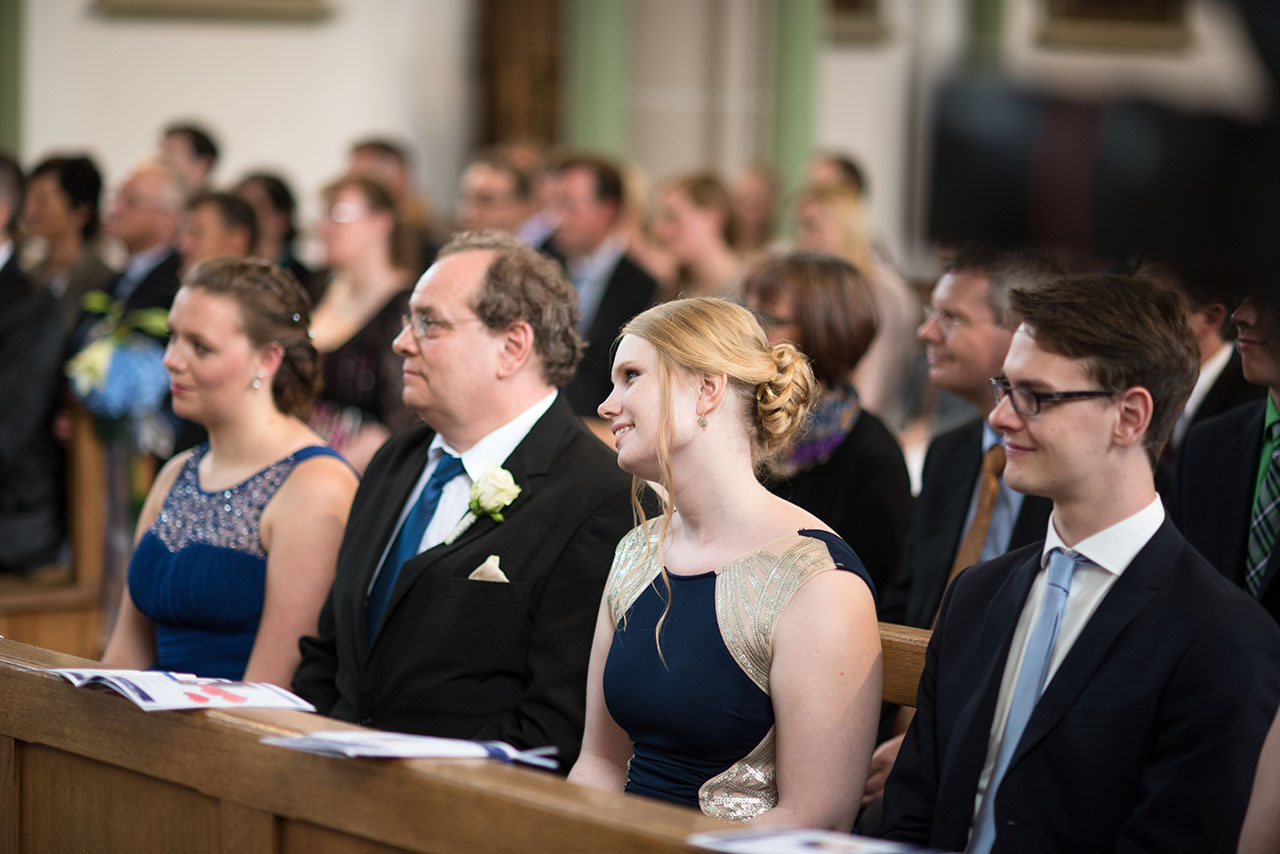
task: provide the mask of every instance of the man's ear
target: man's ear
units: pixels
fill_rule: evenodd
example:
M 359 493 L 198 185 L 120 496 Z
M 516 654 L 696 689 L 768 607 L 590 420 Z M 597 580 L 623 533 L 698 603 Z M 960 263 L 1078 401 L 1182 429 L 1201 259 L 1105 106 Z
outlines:
M 1204 317 L 1204 327 L 1221 336 L 1222 325 L 1226 322 L 1228 314 L 1225 304 L 1221 303 L 1209 303 L 1196 311 Z
M 501 335 L 501 350 L 499 362 L 498 377 L 504 379 L 518 372 L 530 358 L 534 350 L 535 335 L 528 321 L 518 320 L 508 325 Z
M 1113 430 L 1113 443 L 1121 447 L 1130 447 L 1136 444 L 1141 445 L 1150 426 L 1154 405 L 1152 396 L 1146 388 L 1139 386 L 1134 386 L 1121 393 L 1118 419 Z

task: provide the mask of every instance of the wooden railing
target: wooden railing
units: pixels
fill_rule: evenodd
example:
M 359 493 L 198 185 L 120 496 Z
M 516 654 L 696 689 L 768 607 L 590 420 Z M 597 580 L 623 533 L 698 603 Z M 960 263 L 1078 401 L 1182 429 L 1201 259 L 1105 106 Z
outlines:
M 72 431 L 68 455 L 68 536 L 72 547 L 70 565 L 46 568 L 30 578 L 0 577 L 0 635 L 43 647 L 91 657 L 100 653 L 100 601 L 106 546 L 108 510 L 106 493 L 107 467 L 105 447 L 95 433 L 92 417 L 81 406 L 71 406 Z
M 303 754 L 259 744 L 259 737 L 352 726 L 306 713 L 258 710 L 143 713 L 120 696 L 78 690 L 46 668 L 85 665 L 82 659 L 0 639 L 0 852 L 100 851 L 273 854 L 344 854 L 348 852 L 672 852 L 693 851 L 683 840 L 691 833 L 724 827 L 694 810 L 577 786 L 544 772 L 485 761 L 393 760 L 341 760 Z M 928 632 L 882 625 L 885 659 L 885 699 L 913 703 Z

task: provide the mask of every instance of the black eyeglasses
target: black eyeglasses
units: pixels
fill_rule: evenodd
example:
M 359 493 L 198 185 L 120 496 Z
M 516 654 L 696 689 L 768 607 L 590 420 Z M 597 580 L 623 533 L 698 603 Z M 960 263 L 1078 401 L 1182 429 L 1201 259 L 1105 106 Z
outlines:
M 1028 388 L 1014 387 L 1004 377 L 994 377 L 989 379 L 996 407 L 1008 396 L 1015 412 L 1025 416 L 1035 416 L 1040 414 L 1043 404 L 1113 396 L 1117 392 L 1102 390 L 1051 392 L 1039 392 Z

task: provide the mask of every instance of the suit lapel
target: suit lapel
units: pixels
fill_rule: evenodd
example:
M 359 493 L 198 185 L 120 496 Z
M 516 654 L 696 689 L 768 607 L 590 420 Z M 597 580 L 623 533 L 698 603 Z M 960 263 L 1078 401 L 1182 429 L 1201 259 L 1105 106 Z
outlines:
M 1055 727 L 1063 715 L 1086 689 L 1089 682 L 1129 623 L 1147 606 L 1163 581 L 1159 573 L 1176 558 L 1177 537 L 1171 521 L 1167 517 L 1151 540 L 1143 547 L 1103 599 L 1053 676 L 1033 711 L 1018 747 L 1011 760 L 1011 766 Z
M 1262 433 L 1266 406 L 1255 406 L 1256 412 L 1241 423 L 1241 428 L 1226 439 L 1220 453 L 1214 454 L 1223 467 L 1221 483 L 1229 487 L 1220 491 L 1217 499 L 1212 503 L 1216 510 L 1216 528 L 1227 543 L 1235 546 L 1224 551 L 1233 558 L 1219 569 L 1234 583 L 1243 588 L 1249 527 L 1262 441 Z M 1263 581 L 1264 589 L 1275 576 L 1277 555 L 1274 549 Z
M 958 713 L 941 767 L 944 775 L 939 784 L 938 803 L 968 804 L 962 811 L 967 823 L 981 770 L 987 753 L 996 704 L 1013 635 L 1033 581 L 1039 570 L 1039 550 L 1033 550 L 1026 558 L 1012 566 L 1007 578 L 995 591 L 979 625 L 979 660 L 982 669 L 975 674 L 970 695 Z
M 562 396 L 558 395 L 551 407 L 537 422 L 504 463 L 503 467 L 511 473 L 514 481 L 521 487 L 521 494 L 502 512 L 507 522 L 527 505 L 537 490 L 538 482 L 548 469 L 567 427 L 576 420 Z M 391 595 L 383 620 L 384 624 L 389 620 L 399 603 L 422 575 L 446 554 L 468 546 L 494 531 L 499 525 L 485 515 L 477 519 L 453 544 L 440 543 L 415 557 L 404 564 Z M 420 465 L 409 488 L 415 483 L 422 470 Z M 407 489 L 398 506 L 402 509 L 407 496 Z M 390 537 L 389 531 L 381 542 L 386 543 Z
M 379 559 L 387 548 L 396 531 L 398 520 L 425 467 L 431 442 L 435 435 L 433 431 L 425 431 L 420 440 L 409 452 L 403 460 L 393 462 L 394 469 L 385 492 L 384 511 L 378 518 L 377 529 L 372 535 L 373 546 L 367 552 L 374 557 L 364 569 L 357 595 L 352 604 L 354 609 L 353 620 L 357 628 L 356 635 L 364 653 L 368 652 L 367 610 L 365 593 L 368 589 L 374 573 L 380 564 Z

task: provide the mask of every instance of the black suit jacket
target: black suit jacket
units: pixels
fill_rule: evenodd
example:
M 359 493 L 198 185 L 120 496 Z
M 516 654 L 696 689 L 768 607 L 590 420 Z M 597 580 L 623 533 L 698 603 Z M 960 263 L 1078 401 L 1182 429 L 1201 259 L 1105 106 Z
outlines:
M 364 594 L 411 491 L 424 468 L 433 431 L 423 424 L 391 438 L 370 462 L 355 498 L 338 559 L 335 582 L 320 617 L 318 634 L 301 640 L 302 660 L 293 681 L 294 690 L 329 715 L 385 729 L 463 738 L 504 740 L 521 747 L 555 744 L 566 770 L 578 754 L 583 726 L 587 661 L 602 591 L 617 543 L 630 527 L 629 478 L 618 469 L 614 455 L 584 427 L 559 397 L 504 463 L 523 492 L 504 512 L 503 524 L 481 517 L 452 545 L 439 544 L 404 564 L 372 647 L 367 641 Z M 495 554 L 511 583 L 473 581 L 466 576 Z
M 134 288 L 126 299 L 123 307 L 125 312 L 147 308 L 161 308 L 167 310 L 171 306 L 180 282 L 181 260 L 176 250 L 170 250 L 144 277 Z M 98 316 L 81 311 L 70 340 L 70 353 L 75 353 L 91 342 L 89 335 Z M 124 273 L 115 277 L 108 290 L 113 299 L 117 299 L 117 292 L 122 282 Z
M 1033 712 L 996 796 L 997 852 L 1176 851 L 1235 852 L 1259 751 L 1280 699 L 1280 630 L 1251 599 L 1212 571 L 1167 520 L 1110 589 L 1053 676 Z M 928 648 L 917 710 L 885 788 L 885 824 L 887 837 L 958 851 L 965 846 L 973 816 L 975 794 L 1012 636 L 1039 565 L 1039 542 L 962 572 L 948 591 Z
M 63 536 L 63 456 L 51 430 L 51 419 L 61 385 L 63 316 L 57 300 L 42 288 L 33 287 L 20 270 L 16 250 L 0 270 L 0 398 L 4 401 L 0 414 L 0 570 L 27 570 L 54 559 Z
M 964 532 L 964 523 L 982 463 L 982 419 L 973 419 L 936 437 L 930 444 L 923 467 L 921 489 L 913 507 L 902 566 L 882 599 L 880 614 L 884 621 L 929 629 L 939 606 Z M 1039 496 L 1025 496 L 1011 535 L 1009 550 L 1044 539 L 1052 503 Z
M 582 416 L 596 416 L 598 407 L 613 389 L 610 377 L 612 343 L 625 323 L 652 304 L 657 287 L 656 281 L 626 255 L 622 255 L 608 280 L 596 312 L 587 329 L 585 354 L 573 378 L 563 391 L 570 406 L 575 413 Z
M 1168 502 L 1170 517 L 1188 541 L 1224 576 L 1238 586 L 1244 586 L 1246 554 L 1252 504 L 1260 458 L 1266 403 L 1262 400 L 1240 407 L 1196 426 L 1188 433 L 1178 460 Z M 1280 620 L 1280 548 L 1273 549 L 1263 574 L 1260 602 L 1276 619 Z

